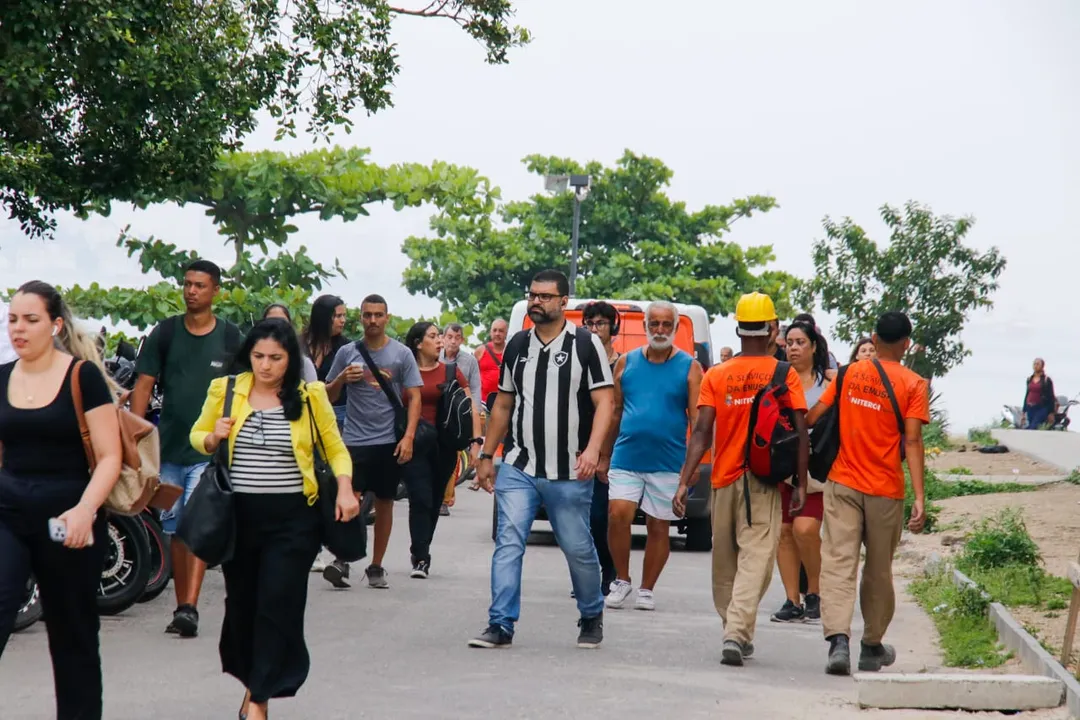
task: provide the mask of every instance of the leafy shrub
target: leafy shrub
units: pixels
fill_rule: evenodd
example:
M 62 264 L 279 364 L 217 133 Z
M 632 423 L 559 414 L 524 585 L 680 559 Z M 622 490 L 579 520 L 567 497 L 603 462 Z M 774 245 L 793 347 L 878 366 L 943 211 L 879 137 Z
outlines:
M 1080 485 L 1080 468 L 1074 468 L 1064 479 L 1065 482 L 1075 485 Z
M 945 665 L 952 667 L 996 667 L 1008 660 L 1011 655 L 999 648 L 997 634 L 986 615 L 987 601 L 978 590 L 971 588 L 962 589 L 956 587 L 949 574 L 942 572 L 925 579 L 916 580 L 909 585 L 911 593 L 932 619 L 938 629 Z
M 1018 509 L 1006 508 L 995 515 L 981 520 L 974 531 L 969 537 L 959 559 L 960 567 L 972 569 L 986 569 L 999 568 L 1008 565 L 1032 566 L 1037 568 L 1041 560 L 1039 548 L 1030 535 L 1023 520 L 1022 514 Z
M 953 446 L 948 436 L 948 431 L 947 424 L 942 421 L 937 420 L 933 420 L 928 424 L 924 425 L 923 430 L 923 439 L 925 448 L 939 448 L 943 450 L 951 449 Z

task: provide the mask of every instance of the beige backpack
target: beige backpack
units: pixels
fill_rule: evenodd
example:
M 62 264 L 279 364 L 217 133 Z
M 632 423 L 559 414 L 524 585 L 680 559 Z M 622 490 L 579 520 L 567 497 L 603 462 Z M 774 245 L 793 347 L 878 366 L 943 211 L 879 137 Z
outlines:
M 167 510 L 173 506 L 181 493 L 182 488 L 160 483 L 160 444 L 157 426 L 121 407 L 115 406 L 118 417 L 122 454 L 122 464 L 119 478 L 105 502 L 104 507 L 113 512 L 124 515 L 137 515 L 148 507 Z M 96 461 L 84 412 L 79 377 L 83 361 L 78 361 L 72 372 L 71 391 L 84 447 L 91 473 L 96 468 Z M 125 396 L 120 399 L 120 406 L 127 402 Z

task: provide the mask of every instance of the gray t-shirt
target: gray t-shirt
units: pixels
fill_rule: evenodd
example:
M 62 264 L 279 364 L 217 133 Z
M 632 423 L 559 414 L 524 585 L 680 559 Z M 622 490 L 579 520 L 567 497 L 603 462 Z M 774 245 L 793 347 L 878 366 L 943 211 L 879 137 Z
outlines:
M 480 375 L 479 364 L 475 357 L 470 353 L 460 349 L 453 361 L 447 359 L 444 351 L 440 353 L 440 361 L 444 363 L 454 362 L 462 373 L 468 383 L 471 396 L 474 403 L 478 403 L 482 401 L 481 392 L 481 379 Z
M 367 446 L 393 444 L 396 440 L 394 429 L 394 408 L 376 380 L 372 369 L 368 368 L 354 342 L 341 347 L 336 354 L 328 376 L 328 382 L 333 382 L 350 363 L 364 366 L 364 380 L 344 385 L 347 401 L 343 440 L 347 446 Z M 369 353 L 393 391 L 401 398 L 405 388 L 418 388 L 424 384 L 413 353 L 403 344 L 390 338 L 385 346 Z

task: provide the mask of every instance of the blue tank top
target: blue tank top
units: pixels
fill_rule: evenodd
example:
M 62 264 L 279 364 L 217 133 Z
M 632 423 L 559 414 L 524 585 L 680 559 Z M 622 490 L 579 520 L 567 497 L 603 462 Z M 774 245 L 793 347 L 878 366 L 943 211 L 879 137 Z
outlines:
M 650 363 L 640 349 L 627 354 L 621 381 L 623 408 L 620 430 L 613 453 L 610 467 L 635 472 L 679 472 L 685 460 L 688 425 L 688 375 L 693 358 L 679 349 L 664 363 Z

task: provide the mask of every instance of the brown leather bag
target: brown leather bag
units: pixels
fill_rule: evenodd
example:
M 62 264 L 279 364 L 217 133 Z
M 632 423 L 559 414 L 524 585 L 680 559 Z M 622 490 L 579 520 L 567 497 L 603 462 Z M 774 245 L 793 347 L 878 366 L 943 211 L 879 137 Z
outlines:
M 157 427 L 152 423 L 135 415 L 121 406 L 127 402 L 128 393 L 119 399 L 119 406 L 115 406 L 118 418 L 122 453 L 122 465 L 119 478 L 103 505 L 109 510 L 122 515 L 137 515 L 148 507 L 164 510 L 170 509 L 176 502 L 182 492 L 180 487 L 160 483 L 160 445 Z M 96 461 L 83 406 L 80 383 L 80 369 L 84 361 L 79 360 L 72 371 L 71 390 L 83 444 L 91 473 L 96 469 Z

